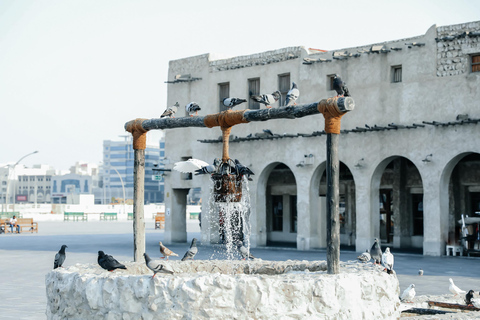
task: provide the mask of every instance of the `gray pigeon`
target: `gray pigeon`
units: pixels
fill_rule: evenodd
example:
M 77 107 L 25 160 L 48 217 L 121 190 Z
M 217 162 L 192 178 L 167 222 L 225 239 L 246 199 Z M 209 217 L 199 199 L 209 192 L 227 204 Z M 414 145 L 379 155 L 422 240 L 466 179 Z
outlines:
M 366 252 L 364 252 L 356 258 L 359 260 L 363 262 L 369 262 L 371 260 L 371 256 L 368 249 L 367 248 Z
M 182 261 L 189 260 L 187 259 L 191 259 L 193 260 L 198 251 L 196 244 L 197 239 L 195 238 L 193 238 L 190 248 L 187 251 L 184 256 L 181 260 Z
M 337 96 L 343 96 L 347 97 L 351 95 L 350 94 L 347 86 L 345 82 L 343 81 L 339 75 L 335 75 L 333 81 L 333 89 L 337 92 Z
M 199 169 L 195 170 L 195 175 L 207 174 L 211 174 L 215 173 L 216 169 L 217 168 L 213 165 L 207 165 L 209 166 L 205 166 Z
M 291 106 L 296 105 L 296 101 L 298 98 L 300 93 L 298 88 L 295 82 L 292 82 L 292 87 L 288 92 L 287 94 L 285 106 Z
M 237 159 L 235 159 L 236 168 L 237 172 L 240 176 L 244 176 L 245 175 L 249 181 L 253 181 L 254 180 L 249 176 L 254 175 L 253 171 L 247 167 L 241 164 L 239 160 Z
M 173 274 L 174 273 L 173 271 L 168 269 L 165 265 L 158 261 L 151 260 L 147 253 L 144 253 L 145 262 L 147 267 L 154 272 L 152 279 L 154 278 L 156 274 L 160 272 L 161 273 Z
M 269 129 L 263 129 L 263 132 L 268 135 L 271 136 L 273 136 L 274 135 L 272 131 Z
M 65 248 L 69 248 L 65 245 L 62 245 L 60 250 L 59 251 L 55 256 L 54 265 L 54 269 L 55 269 L 62 266 L 66 258 L 65 249 Z
M 370 250 L 370 253 L 373 260 L 374 258 L 374 264 L 380 264 L 382 260 L 382 253 L 381 246 L 377 237 L 374 241 L 375 241 Z
M 255 259 L 256 259 L 243 244 L 241 241 L 238 241 L 237 244 L 238 249 L 241 255 L 243 260 L 250 259 L 254 260 Z
M 244 99 L 234 98 L 226 98 L 224 99 L 223 100 L 223 104 L 226 108 L 231 109 L 236 106 L 242 103 L 247 102 L 248 101 Z
M 161 116 L 160 118 L 168 117 L 170 118 L 174 118 L 174 114 L 175 114 L 179 106 L 179 103 L 177 102 L 172 106 L 167 108 Z
M 198 111 L 202 110 L 201 109 L 199 105 L 195 102 L 192 102 L 185 106 L 186 110 L 191 117 L 194 115 L 192 114 L 198 115 Z
M 271 105 L 276 102 L 278 101 L 281 96 L 281 93 L 278 91 L 273 92 L 275 93 L 270 94 L 256 95 L 252 95 L 250 98 L 255 101 L 265 105 L 267 108 L 271 108 Z
M 102 251 L 98 251 L 98 256 L 97 261 L 100 266 L 104 269 L 110 271 L 110 272 L 115 270 L 116 269 L 127 269 L 124 265 L 117 261 L 113 256 L 106 254 Z

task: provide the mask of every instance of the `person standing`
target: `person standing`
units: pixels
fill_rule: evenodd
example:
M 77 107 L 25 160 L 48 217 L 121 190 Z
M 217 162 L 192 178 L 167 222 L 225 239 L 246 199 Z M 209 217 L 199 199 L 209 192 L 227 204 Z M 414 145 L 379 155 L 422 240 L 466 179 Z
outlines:
M 17 220 L 15 214 L 10 220 L 10 226 L 12 234 L 13 232 L 13 228 L 16 227 L 17 229 L 17 233 L 20 233 L 20 225 L 17 225 Z

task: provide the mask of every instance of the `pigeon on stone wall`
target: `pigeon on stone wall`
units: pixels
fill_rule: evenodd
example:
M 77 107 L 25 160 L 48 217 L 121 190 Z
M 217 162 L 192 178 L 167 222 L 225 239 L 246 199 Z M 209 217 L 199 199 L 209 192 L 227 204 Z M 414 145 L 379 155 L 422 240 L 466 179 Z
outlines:
M 54 261 L 54 269 L 55 269 L 62 266 L 66 258 L 65 249 L 65 248 L 69 248 L 65 245 L 62 245 L 60 250 L 56 253 Z
M 263 129 L 263 131 L 266 135 L 271 136 L 275 135 L 273 133 L 270 129 Z
M 400 297 L 400 300 L 406 302 L 411 302 L 415 296 L 416 295 L 415 286 L 414 284 L 410 284 L 410 286 L 406 288 Z
M 468 305 L 472 305 L 472 299 L 474 295 L 474 290 L 468 290 L 470 291 L 466 294 L 465 299 L 465 303 Z
M 113 256 L 106 254 L 102 251 L 98 251 L 98 256 L 97 261 L 100 266 L 104 269 L 110 271 L 110 272 L 115 270 L 116 269 L 127 269 L 126 266 L 117 261 Z
M 337 93 L 337 97 L 340 96 L 344 97 L 343 96 L 347 97 L 351 95 L 350 94 L 348 88 L 346 84 L 341 78 L 339 75 L 335 75 L 333 81 L 333 88 Z
M 357 257 L 357 259 L 361 261 L 362 262 L 369 262 L 371 260 L 371 256 L 368 249 L 367 250 Z
M 247 167 L 241 164 L 239 160 L 235 158 L 236 170 L 239 176 L 246 176 L 249 181 L 253 181 L 253 179 L 249 176 L 254 175 L 253 171 Z
M 274 103 L 278 101 L 281 96 L 281 93 L 278 91 L 276 91 L 271 94 L 255 95 L 250 96 L 251 99 L 255 101 L 265 105 L 267 109 L 268 108 L 271 108 Z
M 160 247 L 160 253 L 164 256 L 160 258 L 164 259 L 166 257 L 168 262 L 169 255 L 170 256 L 177 256 L 179 255 L 175 253 L 163 245 L 164 244 L 160 241 L 159 243 Z
M 242 241 L 238 241 L 237 244 L 238 249 L 241 255 L 243 260 L 250 259 L 254 260 L 255 259 L 256 259 L 243 244 Z
M 465 294 L 466 292 L 455 285 L 452 279 L 453 278 L 449 278 L 450 285 L 449 286 L 449 291 L 456 296 L 459 294 Z
M 370 253 L 373 260 L 374 258 L 374 264 L 380 264 L 382 259 L 382 253 L 381 246 L 379 243 L 379 242 L 378 238 L 375 238 L 374 243 L 371 248 L 370 251 Z
M 167 107 L 163 114 L 162 114 L 160 118 L 168 117 L 170 118 L 174 118 L 174 114 L 175 114 L 179 106 L 179 104 L 177 101 L 173 106 Z
M 185 161 L 176 162 L 173 167 L 173 171 L 174 170 L 184 173 L 192 173 L 204 167 L 208 167 L 209 165 L 208 163 L 202 160 L 192 158 Z
M 157 273 L 163 273 L 172 274 L 175 273 L 166 266 L 167 265 L 160 263 L 162 262 L 152 260 L 148 255 L 147 253 L 144 253 L 145 262 L 147 267 L 154 272 L 152 279 L 156 276 Z
M 382 263 L 384 267 L 385 267 L 388 274 L 391 274 L 393 270 L 394 261 L 394 257 L 392 253 L 391 254 L 390 249 L 391 248 L 387 247 L 382 255 Z
M 296 105 L 296 101 L 298 98 L 300 93 L 298 88 L 295 82 L 292 82 L 292 88 L 288 91 L 286 99 L 285 106 L 291 106 Z
M 193 117 L 194 113 L 196 115 L 198 115 L 198 111 L 202 110 L 201 109 L 199 105 L 195 102 L 191 102 L 185 106 L 186 110 L 191 117 Z
M 227 109 L 231 109 L 236 106 L 242 103 L 246 102 L 248 101 L 244 99 L 234 98 L 229 98 L 231 97 L 223 99 L 223 104 Z
M 198 251 L 196 244 L 197 239 L 193 237 L 190 248 L 187 251 L 184 256 L 181 260 L 182 261 L 183 261 L 191 259 L 193 260 Z

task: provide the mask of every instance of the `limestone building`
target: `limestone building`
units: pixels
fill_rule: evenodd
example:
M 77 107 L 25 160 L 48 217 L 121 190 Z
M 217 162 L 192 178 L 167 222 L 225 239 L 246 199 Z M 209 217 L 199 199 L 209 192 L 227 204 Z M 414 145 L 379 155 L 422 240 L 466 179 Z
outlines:
M 331 51 L 295 47 L 219 60 L 210 54 L 169 61 L 168 104 L 181 103 L 176 117 L 186 116 L 183 106 L 194 100 L 201 106 L 201 116 L 222 111 L 221 100 L 227 96 L 247 99 L 253 94 L 281 91 L 283 99 L 272 107 L 280 106 L 293 81 L 301 91 L 297 104 L 311 103 L 336 95 L 331 86 L 333 74 L 339 74 L 345 80 L 355 101 L 355 109 L 342 118 L 342 132 L 339 138 L 341 238 L 342 245 L 353 245 L 359 252 L 371 247 L 374 238 L 379 237 L 386 246 L 422 251 L 426 255 L 444 255 L 446 243 L 459 238 L 459 220 L 462 214 L 472 216 L 480 213 L 480 145 L 479 140 L 480 102 L 480 21 L 439 27 L 434 25 L 422 36 Z M 292 120 L 274 120 L 237 125 L 231 130 L 230 157 L 239 159 L 256 173 L 249 184 L 251 208 L 251 246 L 290 245 L 302 250 L 326 247 L 325 182 L 326 139 L 323 115 L 315 115 Z M 185 203 L 189 189 L 199 187 L 202 191 L 202 243 L 218 242 L 218 227 L 210 225 L 208 200 L 212 183 L 207 175 L 189 177 L 172 171 L 165 180 L 166 225 L 165 242 L 186 241 Z M 192 157 L 210 162 L 222 155 L 221 132 L 218 127 L 213 129 L 199 128 L 185 128 L 165 130 L 165 153 L 171 164 Z M 240 109 L 260 107 L 250 101 L 240 105 Z M 266 135 L 263 129 L 269 129 L 275 136 Z

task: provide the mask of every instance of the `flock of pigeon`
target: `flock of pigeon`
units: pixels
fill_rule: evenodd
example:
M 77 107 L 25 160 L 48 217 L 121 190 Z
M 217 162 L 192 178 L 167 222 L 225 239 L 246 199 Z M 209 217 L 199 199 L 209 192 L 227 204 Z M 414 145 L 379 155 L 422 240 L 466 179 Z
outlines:
M 110 272 L 111 272 L 117 269 L 127 269 L 125 265 L 116 260 L 113 256 L 106 254 L 102 251 L 98 251 L 98 256 L 97 261 L 100 267 Z M 165 264 L 159 261 L 152 260 L 147 253 L 144 253 L 145 262 L 147 267 L 154 272 L 152 279 L 159 273 L 173 274 L 174 272 Z M 190 248 L 186 252 L 180 261 L 193 260 L 198 252 L 197 239 L 193 237 Z M 66 257 L 65 249 L 68 248 L 67 245 L 62 245 L 60 250 L 56 253 L 54 261 L 54 269 L 62 267 Z M 238 250 L 241 255 L 243 260 L 250 259 L 256 259 L 243 244 L 243 241 L 238 241 L 237 246 Z M 160 258 L 162 259 L 166 258 L 167 262 L 169 257 L 178 256 L 178 254 L 167 248 L 161 241 L 159 242 L 160 248 L 160 253 L 164 256 Z
M 278 90 L 270 94 L 252 95 L 249 98 L 261 104 L 265 105 L 266 108 L 272 108 L 272 105 L 280 99 L 281 94 Z M 332 87 L 337 92 L 337 96 L 350 96 L 349 90 L 345 82 L 338 75 L 334 75 Z M 288 91 L 284 107 L 288 107 L 296 105 L 296 102 L 300 94 L 300 92 L 296 83 L 292 81 L 292 88 Z M 247 101 L 247 100 L 238 98 L 228 97 L 223 99 L 223 105 L 229 110 Z M 198 113 L 201 109 L 199 105 L 195 102 L 191 102 L 185 106 L 185 109 L 190 116 L 198 115 Z M 178 101 L 172 106 L 167 107 L 160 118 L 167 118 L 165 117 L 173 118 L 179 106 Z
M 368 249 L 356 258 L 360 261 L 366 263 L 373 259 L 375 264 L 380 264 L 384 266 L 384 270 L 389 274 L 394 273 L 393 269 L 394 261 L 394 257 L 390 250 L 388 246 L 383 253 L 378 238 L 375 238 L 374 243 L 369 251 Z M 460 294 L 465 294 L 465 301 L 467 305 L 472 305 L 480 309 L 480 299 L 473 299 L 474 291 L 470 289 L 468 293 L 456 286 L 451 278 L 449 278 L 450 285 L 449 286 L 449 291 L 456 296 Z M 412 301 L 416 294 L 415 288 L 415 284 L 410 284 L 404 291 L 400 297 L 400 300 L 406 302 L 412 302 Z M 424 271 L 420 269 L 418 273 L 420 277 L 423 276 Z

